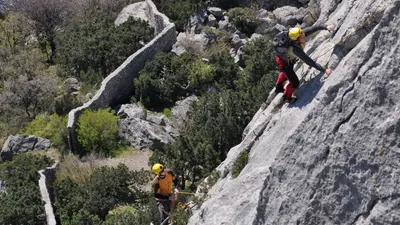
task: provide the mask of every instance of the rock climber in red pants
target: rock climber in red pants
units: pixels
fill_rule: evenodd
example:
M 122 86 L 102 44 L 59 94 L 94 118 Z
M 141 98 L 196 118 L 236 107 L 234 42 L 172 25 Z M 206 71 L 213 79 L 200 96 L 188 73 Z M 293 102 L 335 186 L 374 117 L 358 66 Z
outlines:
M 285 99 L 287 103 L 293 103 L 297 98 L 292 94 L 299 85 L 299 80 L 293 69 L 295 62 L 299 59 L 308 65 L 322 71 L 328 75 L 332 73 L 331 69 L 323 67 L 310 58 L 303 50 L 306 42 L 306 36 L 307 36 L 319 30 L 323 30 L 325 29 L 331 31 L 335 28 L 331 25 L 317 25 L 309 27 L 303 29 L 299 28 L 292 28 L 288 31 L 284 31 L 278 34 L 274 39 L 274 44 L 276 52 L 275 60 L 280 71 L 276 84 L 275 91 L 276 94 L 282 92 Z M 290 82 L 286 83 L 287 79 Z

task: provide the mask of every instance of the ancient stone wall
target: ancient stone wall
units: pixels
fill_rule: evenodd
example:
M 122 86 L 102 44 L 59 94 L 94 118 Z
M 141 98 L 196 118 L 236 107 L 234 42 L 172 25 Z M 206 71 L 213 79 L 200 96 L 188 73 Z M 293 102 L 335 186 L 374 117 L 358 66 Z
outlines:
M 154 4 L 151 0 L 145 0 L 146 4 L 148 8 L 147 12 L 148 14 L 150 25 L 155 28 L 156 37 L 139 50 L 127 58 L 121 66 L 120 66 L 103 80 L 101 87 L 93 98 L 82 106 L 72 110 L 69 114 L 68 126 L 69 134 L 69 142 L 71 150 L 76 150 L 79 146 L 76 134 L 76 130 L 77 120 L 80 114 L 82 114 L 85 109 L 98 109 L 105 108 L 122 103 L 132 95 L 134 91 L 134 78 L 138 77 L 138 73 L 144 66 L 146 61 L 153 58 L 158 52 L 170 50 L 176 41 L 176 29 L 174 24 L 169 22 L 169 19 L 164 15 L 159 12 Z

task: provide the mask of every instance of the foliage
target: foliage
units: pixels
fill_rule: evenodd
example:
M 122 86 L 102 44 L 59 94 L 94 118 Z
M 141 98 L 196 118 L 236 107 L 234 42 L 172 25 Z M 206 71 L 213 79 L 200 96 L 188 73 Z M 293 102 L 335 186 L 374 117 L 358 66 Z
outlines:
M 154 221 L 152 217 L 152 213 L 154 214 L 149 207 L 135 207 L 131 205 L 123 205 L 109 212 L 105 222 L 102 224 L 107 225 L 113 225 L 117 224 L 121 225 L 142 224 L 150 224 Z
M 206 0 L 153 0 L 159 10 L 168 16 L 168 18 L 172 20 L 177 26 L 177 30 L 181 32 L 184 31 L 185 25 L 189 20 L 190 16 L 206 8 Z
M 49 158 L 32 155 L 22 154 L 13 158 L 13 161 L 6 162 L 0 165 L 0 178 L 5 184 L 6 188 L 6 192 L 0 193 L 0 224 L 46 224 L 46 219 L 44 213 L 44 202 L 42 202 L 38 185 L 39 175 L 38 170 L 42 169 L 49 166 L 53 163 Z
M 194 107 L 190 122 L 186 126 L 181 136 L 177 138 L 175 142 L 166 146 L 164 152 L 156 151 L 151 158 L 151 163 L 156 161 L 165 163 L 171 166 L 180 178 L 182 188 L 187 180 L 192 183 L 191 189 L 196 189 L 196 182 L 209 175 L 214 168 L 223 160 L 224 160 L 229 149 L 240 142 L 242 131 L 252 116 L 244 109 L 246 104 L 239 93 L 228 91 L 221 94 L 212 94 L 204 95 Z
M 163 114 L 168 118 L 172 117 L 171 116 L 171 110 L 167 108 L 166 107 L 163 111 Z
M 0 21 L 0 46 L 3 48 L 9 48 L 13 54 L 17 53 L 18 48 L 24 48 L 26 43 L 28 39 L 33 33 L 33 23 L 19 13 L 15 13 L 11 12 L 13 13 L 8 14 L 6 18 Z
M 176 100 L 178 100 L 180 96 L 185 96 L 190 91 L 189 88 L 188 74 L 191 68 L 191 64 L 194 60 L 192 55 L 187 54 L 183 54 L 179 56 L 169 53 L 160 53 L 156 55 L 154 59 L 147 63 L 141 72 L 139 73 L 139 77 L 134 81 L 135 87 L 135 93 L 136 97 L 146 108 L 151 109 L 161 110 L 164 108 L 168 108 L 174 105 Z
M 232 170 L 232 176 L 235 178 L 239 175 L 242 170 L 246 165 L 248 161 L 248 153 L 247 151 L 243 151 L 243 153 L 242 151 L 236 160 L 235 161 Z
M 220 43 L 222 43 L 230 45 L 230 43 L 232 39 L 233 36 L 232 33 L 230 33 L 224 30 L 216 29 L 212 27 L 206 26 L 202 26 L 201 29 L 201 31 L 205 33 L 208 36 L 212 36 L 216 37 L 216 41 Z M 229 49 L 228 50 L 229 52 Z
M 230 9 L 228 8 L 238 7 L 240 4 L 240 0 L 211 0 L 211 4 L 214 5 L 218 6 L 224 9 Z
M 126 22 L 118 26 L 114 26 L 114 18 L 104 15 L 90 19 L 81 21 L 76 21 L 69 24 L 57 37 L 56 42 L 58 46 L 57 52 L 58 54 L 58 62 L 64 65 L 68 71 L 74 71 L 73 75 L 83 81 L 90 81 L 93 83 L 98 80 L 96 77 L 104 77 L 113 71 L 124 62 L 126 58 L 142 47 L 142 44 L 147 42 L 153 38 L 154 34 L 154 29 L 149 26 L 147 22 L 130 17 Z
M 214 80 L 217 82 L 217 86 L 221 89 L 225 90 L 232 89 L 232 90 L 236 89 L 235 86 L 234 82 L 237 78 L 238 77 L 239 67 L 235 64 L 234 59 L 230 56 L 229 52 L 224 51 L 226 52 L 218 52 L 210 56 L 210 62 L 213 66 L 214 64 L 215 72 L 215 76 Z
M 258 25 L 257 16 L 256 18 L 256 13 L 253 9 L 247 8 L 233 8 L 228 11 L 227 16 L 232 20 L 235 25 L 237 29 L 248 36 L 251 36 L 255 31 Z
M 85 110 L 78 120 L 77 137 L 79 142 L 83 148 L 83 152 L 79 152 L 80 155 L 85 155 L 86 153 L 93 152 L 101 154 L 105 156 L 109 156 L 113 154 L 113 150 L 117 148 L 119 143 L 118 138 L 118 116 L 116 116 L 114 111 L 109 109 L 102 109 L 95 111 L 89 109 Z
M 57 29 L 65 23 L 69 15 L 71 15 L 70 6 L 68 8 L 69 0 L 60 0 L 56 1 L 50 0 L 13 0 L 11 5 L 13 10 L 20 12 L 26 17 L 33 21 L 35 26 L 36 35 L 41 43 L 41 47 L 42 51 L 46 54 L 48 62 L 53 63 L 53 59 L 56 49 L 56 45 L 54 41 L 56 34 Z
M 40 114 L 33 120 L 28 123 L 23 130 L 22 133 L 50 139 L 53 144 L 53 146 L 58 147 L 62 146 L 67 138 L 68 133 L 67 128 L 67 117 L 61 117 L 56 114 L 50 115 L 44 114 Z
M 56 81 L 52 77 L 41 75 L 31 79 L 26 76 L 20 76 L 5 82 L 4 92 L 0 94 L 0 101 L 2 110 L 4 110 L 4 116 L 9 116 L 8 118 L 15 119 L 15 126 L 20 127 L 25 121 L 33 119 L 39 114 L 41 113 L 50 111 L 54 102 L 54 98 L 56 94 Z
M 54 186 L 55 194 L 55 204 L 57 217 L 59 217 L 62 224 L 88 224 L 79 222 L 78 218 L 83 221 L 89 221 L 90 223 L 99 224 L 106 219 L 113 222 L 122 220 L 125 218 L 113 218 L 121 210 L 115 209 L 122 205 L 141 203 L 137 206 L 145 206 L 148 202 L 148 195 L 139 188 L 149 181 L 149 174 L 144 171 L 134 172 L 129 171 L 125 165 L 121 164 L 115 168 L 111 167 L 102 167 L 95 169 L 89 178 L 90 182 L 83 184 L 78 184 L 68 177 L 61 178 L 57 175 L 57 180 Z M 149 216 L 143 216 L 141 214 L 139 219 L 145 219 Z M 146 209 L 145 208 L 135 209 L 139 211 Z M 128 221 L 133 218 L 127 216 Z M 111 215 L 107 216 L 111 210 Z
M 215 67 L 212 65 L 208 65 L 204 63 L 200 58 L 192 63 L 189 72 L 189 86 L 193 88 L 201 91 L 202 87 L 206 86 L 205 84 L 213 83 L 212 82 L 215 75 Z
M 275 81 L 277 74 L 276 66 L 273 59 L 273 48 L 270 43 L 268 38 L 262 37 L 254 40 L 245 45 L 243 49 L 244 53 L 243 57 L 245 62 L 245 69 L 239 74 L 238 78 L 235 82 L 236 85 L 241 92 L 243 97 L 249 104 L 247 108 L 246 108 L 252 116 L 256 112 L 263 101 L 267 98 L 269 93 L 275 85 Z

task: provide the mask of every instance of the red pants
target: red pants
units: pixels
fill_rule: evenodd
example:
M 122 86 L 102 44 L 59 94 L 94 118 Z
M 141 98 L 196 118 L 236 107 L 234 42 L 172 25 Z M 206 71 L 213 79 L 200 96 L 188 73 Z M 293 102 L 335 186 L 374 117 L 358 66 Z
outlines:
M 290 100 L 292 97 L 292 95 L 295 90 L 299 85 L 299 80 L 293 69 L 294 64 L 287 61 L 278 56 L 275 56 L 275 60 L 281 72 L 279 74 L 278 79 L 276 82 L 275 92 L 278 93 L 283 92 L 283 94 L 286 100 Z M 288 79 L 289 83 L 286 87 L 287 88 L 284 87 L 285 83 Z

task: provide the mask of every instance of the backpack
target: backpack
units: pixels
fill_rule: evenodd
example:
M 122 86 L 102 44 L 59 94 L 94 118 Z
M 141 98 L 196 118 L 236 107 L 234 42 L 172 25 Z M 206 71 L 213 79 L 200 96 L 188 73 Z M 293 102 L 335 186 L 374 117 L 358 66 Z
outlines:
M 290 39 L 288 36 L 288 31 L 286 30 L 282 30 L 284 31 L 281 31 L 274 37 L 273 42 L 272 41 L 274 47 L 277 54 L 286 54 L 286 52 L 288 48 L 290 45 L 291 40 Z

